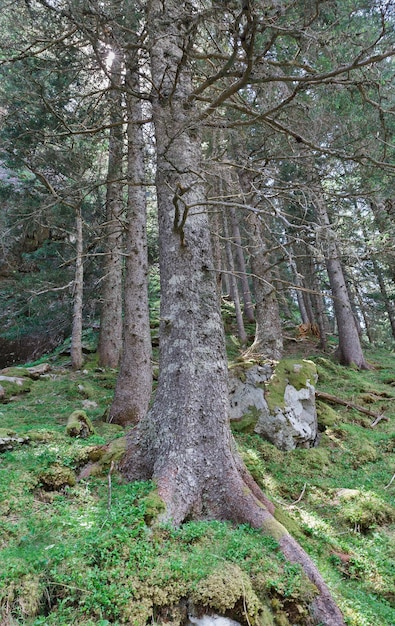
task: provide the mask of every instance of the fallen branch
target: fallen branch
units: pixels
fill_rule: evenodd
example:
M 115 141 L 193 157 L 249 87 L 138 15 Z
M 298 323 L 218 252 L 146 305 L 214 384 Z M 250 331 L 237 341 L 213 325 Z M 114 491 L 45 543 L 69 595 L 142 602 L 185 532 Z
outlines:
M 389 488 L 394 480 L 395 480 L 395 474 L 394 474 L 391 479 L 390 482 L 383 488 L 385 489 Z
M 315 394 L 316 397 L 331 403 L 337 404 L 351 408 L 356 410 L 371 417 L 375 418 L 370 427 L 376 426 L 381 420 L 389 421 L 389 418 L 382 414 L 377 413 L 348 401 L 330 394 L 316 390 Z

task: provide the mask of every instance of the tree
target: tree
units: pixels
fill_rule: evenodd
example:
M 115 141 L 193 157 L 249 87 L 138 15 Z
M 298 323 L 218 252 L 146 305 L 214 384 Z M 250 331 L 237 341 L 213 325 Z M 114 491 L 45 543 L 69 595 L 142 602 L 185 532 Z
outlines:
M 106 367 L 117 367 L 119 363 L 122 344 L 122 271 L 123 267 L 122 258 L 123 240 L 122 215 L 124 210 L 123 195 L 123 163 L 124 141 L 122 101 L 122 75 L 124 70 L 123 51 L 113 44 L 112 51 L 114 56 L 109 73 L 110 81 L 108 96 L 110 108 L 109 114 L 111 127 L 109 131 L 108 154 L 108 166 L 106 186 L 106 221 L 104 231 L 104 242 L 105 254 L 103 266 L 103 277 L 101 295 L 102 299 L 101 310 L 99 345 L 99 365 Z
M 138 56 L 134 53 L 129 52 L 126 57 L 127 61 L 126 90 L 127 113 L 128 165 L 127 177 L 128 189 L 126 241 L 126 266 L 125 270 L 123 346 L 120 368 L 113 402 L 110 408 L 109 420 L 122 425 L 135 424 L 146 415 L 152 391 L 151 338 L 149 316 L 148 289 L 148 259 L 146 225 L 147 218 L 145 185 L 146 181 L 144 165 L 144 139 L 142 125 L 142 110 L 141 101 L 138 96 L 140 92 L 140 83 L 138 63 Z
M 127 451 L 122 464 L 122 471 L 129 480 L 154 478 L 160 495 L 166 506 L 165 518 L 177 524 L 190 516 L 222 518 L 249 523 L 276 535 L 285 555 L 293 561 L 298 561 L 320 592 L 313 604 L 317 621 L 338 626 L 344 623 L 342 617 L 321 577 L 310 559 L 272 515 L 274 507 L 267 500 L 249 475 L 236 451 L 231 435 L 228 418 L 227 368 L 222 323 L 216 297 L 216 278 L 213 268 L 209 227 L 203 181 L 199 175 L 201 154 L 199 128 L 194 120 L 196 112 L 190 98 L 192 92 L 191 67 L 188 58 L 192 45 L 191 10 L 189 3 L 170 1 L 165 4 L 157 0 L 148 3 L 146 16 L 151 62 L 153 116 L 157 143 L 157 179 L 162 297 L 161 301 L 160 366 L 158 386 L 153 406 L 148 413 L 128 435 Z

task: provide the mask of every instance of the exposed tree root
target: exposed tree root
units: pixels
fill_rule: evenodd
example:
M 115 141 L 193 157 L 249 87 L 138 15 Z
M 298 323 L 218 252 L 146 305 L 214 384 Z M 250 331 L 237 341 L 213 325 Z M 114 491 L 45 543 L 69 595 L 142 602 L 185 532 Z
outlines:
M 202 460 L 192 455 L 186 458 L 180 449 L 180 454 L 163 455 L 158 449 L 154 450 L 147 442 L 148 429 L 144 434 L 138 426 L 128 436 L 128 448 L 120 468 L 125 477 L 130 480 L 153 479 L 157 486 L 158 494 L 167 508 L 161 519 L 172 523 L 177 526 L 187 519 L 216 519 L 229 520 L 239 524 L 246 523 L 264 532 L 278 541 L 280 550 L 289 561 L 299 564 L 308 578 L 317 587 L 317 595 L 311 606 L 311 613 L 315 623 L 324 626 L 341 626 L 345 624 L 342 615 L 321 575 L 313 562 L 282 524 L 275 519 L 273 505 L 262 492 L 248 472 L 239 456 L 232 449 L 219 451 L 217 470 L 208 467 L 202 471 Z

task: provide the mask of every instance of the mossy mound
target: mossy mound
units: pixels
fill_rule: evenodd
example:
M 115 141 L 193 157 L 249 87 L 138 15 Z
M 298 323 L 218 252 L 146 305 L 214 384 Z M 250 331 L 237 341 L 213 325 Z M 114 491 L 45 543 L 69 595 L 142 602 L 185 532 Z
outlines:
M 355 530 L 362 533 L 366 533 L 378 526 L 395 522 L 395 508 L 389 505 L 373 493 L 369 492 L 364 493 L 355 489 L 342 489 L 337 494 L 338 501 L 340 502 L 340 509 L 337 516 L 347 525 L 350 526 Z
M 62 466 L 58 464 L 53 464 L 50 468 L 39 473 L 38 478 L 42 487 L 48 491 L 57 491 L 69 486 L 74 486 L 76 483 L 76 477 L 74 473 L 70 468 Z
M 237 565 L 225 562 L 224 566 L 216 570 L 206 578 L 200 581 L 197 585 L 194 591 L 191 599 L 195 606 L 204 607 L 222 613 L 231 612 L 234 619 L 241 619 L 252 625 L 261 625 L 260 616 L 265 608 L 255 593 L 252 587 L 251 582 L 247 574 L 240 569 Z
M 327 404 L 318 400 L 316 403 L 317 413 L 318 429 L 322 432 L 329 428 L 333 428 L 337 424 L 341 423 L 341 416 L 331 407 Z
M 96 433 L 92 424 L 85 411 L 81 410 L 76 410 L 69 416 L 66 427 L 66 431 L 69 436 L 73 437 L 86 438 Z

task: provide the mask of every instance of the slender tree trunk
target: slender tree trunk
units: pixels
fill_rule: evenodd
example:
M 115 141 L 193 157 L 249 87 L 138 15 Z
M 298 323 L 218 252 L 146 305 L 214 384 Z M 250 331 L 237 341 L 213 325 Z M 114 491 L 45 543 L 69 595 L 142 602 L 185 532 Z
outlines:
M 373 263 L 374 271 L 376 275 L 380 289 L 381 294 L 384 305 L 387 313 L 391 328 L 392 335 L 395 340 L 395 313 L 394 306 L 390 299 L 388 295 L 387 289 L 384 278 L 383 273 L 379 265 L 375 259 L 373 259 Z
M 247 341 L 247 336 L 245 331 L 238 289 L 237 280 L 235 275 L 235 271 L 232 250 L 232 244 L 230 239 L 228 221 L 226 212 L 228 208 L 224 207 L 223 212 L 223 222 L 225 242 L 225 249 L 227 264 L 229 275 L 230 294 L 234 304 L 238 334 L 241 345 L 245 345 Z
M 76 210 L 76 259 L 74 285 L 74 292 L 71 342 L 71 356 L 72 368 L 76 370 L 81 368 L 83 364 L 82 343 L 82 323 L 83 301 L 83 282 L 84 278 L 83 273 L 83 224 L 81 210 L 79 206 Z
M 142 114 L 140 101 L 134 95 L 139 89 L 137 61 L 131 56 L 128 60 L 127 86 L 128 136 L 128 170 L 127 174 L 128 190 L 127 213 L 127 236 L 124 299 L 125 303 L 122 358 L 113 401 L 109 417 L 110 421 L 123 425 L 135 424 L 146 414 L 152 390 L 151 340 L 149 318 L 148 285 L 148 256 L 146 230 L 146 207 L 144 153 L 144 141 L 141 122 Z
M 227 366 L 222 322 L 218 305 L 208 220 L 202 177 L 197 176 L 201 158 L 200 137 L 194 119 L 194 108 L 189 99 L 192 89 L 188 60 L 190 30 L 190 6 L 187 2 L 152 0 L 147 7 L 147 23 L 150 48 L 153 91 L 153 110 L 157 147 L 157 174 L 161 283 L 160 367 L 157 392 L 150 412 L 127 435 L 127 450 L 120 468 L 128 479 L 153 478 L 166 508 L 163 519 L 179 524 L 188 517 L 227 519 L 250 524 L 276 536 L 281 549 L 288 559 L 301 564 L 306 574 L 319 591 L 312 605 L 315 622 L 326 626 L 344 626 L 344 621 L 323 580 L 310 558 L 272 515 L 274 507 L 264 496 L 246 470 L 236 451 L 231 434 L 228 416 Z
M 324 236 L 324 252 L 329 280 L 333 297 L 334 309 L 338 328 L 339 342 L 337 354 L 340 363 L 346 365 L 355 365 L 361 369 L 369 369 L 369 366 L 364 357 L 357 328 L 355 321 L 348 294 L 347 287 L 338 250 L 334 232 L 333 232 L 323 198 L 320 198 L 316 204 L 321 225 Z
M 124 143 L 122 117 L 122 98 L 120 87 L 122 79 L 123 59 L 120 52 L 117 48 L 110 73 L 113 89 L 109 92 L 110 112 L 110 121 L 115 124 L 110 130 L 108 152 L 108 162 L 106 204 L 105 249 L 103 270 L 104 274 L 102 284 L 102 301 L 99 343 L 99 364 L 104 367 L 118 367 L 122 342 L 122 232 L 121 219 L 123 208 L 123 147 Z
M 240 231 L 239 222 L 235 207 L 229 207 L 229 211 L 232 227 L 233 239 L 235 246 L 235 250 L 238 270 L 240 274 L 240 280 L 244 305 L 244 314 L 247 321 L 251 323 L 255 321 L 254 309 L 252 299 L 251 291 L 249 285 L 246 265 L 241 235 Z
M 252 357 L 257 356 L 277 360 L 281 359 L 283 351 L 283 340 L 279 308 L 270 268 L 270 262 L 266 244 L 262 232 L 262 224 L 259 214 L 250 211 L 245 220 L 245 225 L 248 236 L 248 249 L 250 256 L 250 263 L 253 276 L 255 299 L 255 313 L 256 323 L 255 338 L 253 343 L 246 352 L 246 357 Z M 242 173 L 240 177 L 242 187 L 246 196 L 250 195 L 248 176 Z

